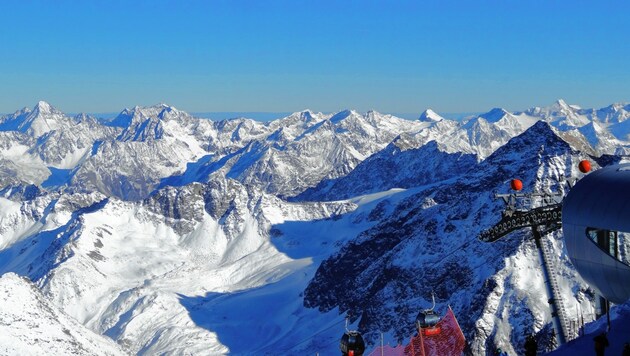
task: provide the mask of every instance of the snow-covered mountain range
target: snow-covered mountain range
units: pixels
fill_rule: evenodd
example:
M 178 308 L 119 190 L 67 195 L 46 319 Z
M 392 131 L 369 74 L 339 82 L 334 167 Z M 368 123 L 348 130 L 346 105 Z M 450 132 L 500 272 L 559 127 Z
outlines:
M 172 354 L 278 354 L 286 352 L 335 353 L 346 316 L 374 344 L 382 331 L 389 343 L 406 342 L 418 310 L 428 305 L 433 290 L 439 311 L 451 305 L 475 354 L 498 345 L 514 353 L 521 352 L 526 332 L 548 337 L 550 318 L 536 250 L 525 231 L 493 244 L 482 244 L 475 236 L 500 218 L 501 203 L 493 199 L 493 192 L 507 192 L 509 179 L 520 178 L 528 190 L 565 189 L 556 182 L 563 176 L 578 177 L 577 161 L 590 158 L 596 166 L 625 160 L 630 148 L 630 105 L 616 104 L 600 109 L 584 109 L 559 101 L 548 107 L 515 112 L 498 109 L 461 121 L 447 120 L 429 109 L 413 121 L 373 112 L 342 111 L 331 115 L 305 110 L 267 123 L 242 118 L 218 121 L 197 118 L 165 104 L 127 109 L 109 121 L 83 115 L 69 117 L 45 102 L 0 118 L 0 275 L 11 272 L 30 279 L 33 284 L 8 273 L 0 281 L 0 289 L 12 302 L 10 318 L 28 320 L 46 315 L 46 330 L 62 329 L 64 340 L 78 348 L 54 350 L 60 355 L 66 352 L 93 353 L 95 345 L 108 344 L 95 353 Z M 564 252 L 560 232 L 545 240 L 558 259 L 559 283 L 570 314 L 592 309 L 592 292 L 576 274 Z M 21 349 L 6 348 L 0 336 L 0 353 L 37 346 L 42 337 L 19 328 L 14 331 L 24 342 Z M 39 315 L 18 311 L 34 307 Z

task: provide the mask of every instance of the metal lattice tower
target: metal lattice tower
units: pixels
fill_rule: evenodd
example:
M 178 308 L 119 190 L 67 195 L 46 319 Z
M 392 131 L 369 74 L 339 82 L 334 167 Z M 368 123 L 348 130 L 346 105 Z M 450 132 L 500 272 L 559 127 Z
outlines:
M 539 258 L 544 275 L 546 288 L 555 332 L 559 346 L 567 342 L 568 324 L 566 317 L 566 312 L 560 294 L 556 276 L 557 272 L 549 251 L 542 237 L 561 228 L 563 193 L 515 193 L 513 194 L 497 194 L 494 198 L 500 198 L 505 202 L 506 207 L 499 222 L 489 229 L 481 232 L 478 238 L 484 242 L 494 242 L 514 231 L 524 228 L 530 228 L 539 254 Z M 539 206 L 533 207 L 535 202 Z

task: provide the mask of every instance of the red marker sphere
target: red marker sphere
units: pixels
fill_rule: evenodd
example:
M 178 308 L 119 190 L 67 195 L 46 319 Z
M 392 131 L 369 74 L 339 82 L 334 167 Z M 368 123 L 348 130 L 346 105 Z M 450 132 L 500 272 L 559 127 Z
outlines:
M 591 165 L 589 161 L 587 160 L 581 160 L 579 164 L 579 170 L 583 173 L 588 173 L 591 169 Z
M 521 180 L 517 179 L 512 179 L 510 185 L 512 190 L 518 191 L 522 190 L 523 186 L 523 184 Z

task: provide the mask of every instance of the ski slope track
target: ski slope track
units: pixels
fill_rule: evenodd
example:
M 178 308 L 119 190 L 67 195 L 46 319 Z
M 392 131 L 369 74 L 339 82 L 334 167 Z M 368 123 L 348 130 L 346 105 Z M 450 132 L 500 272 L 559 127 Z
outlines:
M 499 220 L 503 205 L 493 198 L 495 192 L 507 193 L 511 178 L 521 178 L 526 190 L 565 190 L 558 181 L 562 176 L 580 177 L 576 163 L 587 158 L 596 167 L 627 160 L 630 105 L 617 103 L 602 109 L 583 109 L 560 100 L 548 107 L 511 112 L 498 108 L 462 121 L 447 120 L 429 109 L 412 121 L 371 111 L 363 114 L 350 110 L 327 114 L 306 110 L 266 123 L 243 118 L 219 121 L 196 118 L 167 104 L 126 109 L 113 119 L 105 120 L 82 114 L 70 117 L 44 101 L 0 118 L 0 350 L 0 354 L 197 354 L 201 355 L 311 353 L 336 354 L 346 318 L 350 328 L 360 329 L 371 348 L 384 336 L 385 344 L 407 343 L 418 311 L 429 306 L 433 291 L 439 314 L 451 305 L 474 354 L 481 354 L 498 346 L 512 354 L 522 354 L 526 335 L 533 332 L 541 342 L 550 338 L 551 320 L 536 248 L 527 231 L 516 232 L 494 244 L 479 243 L 476 236 Z M 556 260 L 559 288 L 570 318 L 593 309 L 593 291 L 580 279 L 565 253 L 560 231 L 544 239 Z M 624 320 L 624 308 L 614 320 Z

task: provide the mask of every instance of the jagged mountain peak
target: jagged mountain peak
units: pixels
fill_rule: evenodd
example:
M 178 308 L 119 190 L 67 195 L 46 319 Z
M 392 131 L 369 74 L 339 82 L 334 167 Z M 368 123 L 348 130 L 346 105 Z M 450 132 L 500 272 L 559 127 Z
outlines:
M 35 112 L 43 114 L 49 114 L 55 112 L 61 112 L 52 106 L 52 105 L 45 101 L 39 101 L 35 106 L 32 111 Z
M 340 122 L 350 117 L 355 116 L 353 117 L 358 117 L 362 116 L 357 111 L 348 109 L 345 109 L 334 114 L 330 119 L 331 122 L 335 124 Z
M 307 108 L 293 113 L 292 114 L 292 115 L 296 115 L 295 114 L 303 116 L 313 116 L 318 114 L 314 111 L 310 109 Z
M 630 116 L 630 104 L 624 103 L 614 103 L 598 110 L 591 109 L 587 111 L 593 119 L 596 119 L 602 122 L 610 123 L 614 124 L 623 122 L 627 120 Z
M 370 117 L 378 117 L 389 116 L 393 116 L 390 114 L 384 114 L 376 110 L 370 109 L 372 110 L 368 110 L 363 116 Z M 356 111 L 355 112 L 356 114 Z
M 65 117 L 65 114 L 61 111 L 47 102 L 45 101 L 39 101 L 33 108 L 29 113 L 29 117 L 33 120 L 39 117 L 44 117 L 48 118 L 53 117 Z
M 0 121 L 0 131 L 17 131 L 29 134 L 34 137 L 39 137 L 66 124 L 64 122 L 67 118 L 63 113 L 44 101 L 39 101 L 32 110 L 25 108 L 14 113 L 14 114 L 3 117 Z
M 489 122 L 497 122 L 503 118 L 507 115 L 512 115 L 511 113 L 502 108 L 493 108 L 493 109 L 486 113 L 479 115 L 483 118 Z
M 549 105 L 541 107 L 535 107 L 528 110 L 530 111 L 534 110 L 550 114 L 555 113 L 557 114 L 562 113 L 566 114 L 567 113 L 572 113 L 582 109 L 577 105 L 569 104 L 563 99 L 558 99 Z
M 583 135 L 591 146 L 599 153 L 614 153 L 618 147 L 622 145 L 614 135 L 607 129 L 606 124 L 596 121 L 592 121 L 587 124 L 580 127 L 576 130 Z M 618 124 L 613 127 L 613 132 L 619 134 L 623 140 L 623 132 L 626 130 L 617 131 L 622 127 Z
M 73 118 L 75 122 L 98 121 L 96 120 L 98 119 L 94 116 L 86 113 L 78 113 L 80 114 L 76 114 Z
M 579 107 L 580 106 L 567 104 L 564 100 L 560 99 L 551 105 L 546 107 L 534 107 L 525 111 L 524 114 L 542 119 L 551 123 L 556 127 L 564 128 L 563 130 L 580 127 L 586 124 L 592 120 L 588 114 L 589 110 L 584 110 Z
M 29 116 L 33 117 L 33 118 L 37 117 L 46 116 L 57 115 L 64 116 L 63 112 L 52 106 L 52 105 L 45 101 L 39 101 L 33 108 Z
M 174 107 L 164 103 L 161 103 L 150 106 L 134 106 L 132 109 L 126 108 L 120 112 L 118 116 L 111 121 L 109 125 L 126 127 L 133 123 L 138 123 L 151 118 L 156 119 L 169 119 L 182 114 L 188 116 L 190 116 Z
M 543 116 L 548 118 L 552 116 L 556 116 L 564 114 L 566 117 L 566 114 L 573 113 L 578 110 L 580 110 L 580 106 L 567 104 L 565 100 L 559 99 L 550 105 L 542 107 L 537 106 L 529 109 L 524 112 L 530 114 L 539 116 Z
M 299 112 L 300 117 L 301 117 L 307 121 L 310 121 L 315 119 L 316 114 L 312 111 L 310 109 L 306 109 Z
M 185 121 L 193 118 L 192 116 L 185 112 L 179 110 L 174 107 L 164 103 L 154 105 L 142 107 L 137 105 L 131 109 L 126 108 L 116 117 L 107 123 L 108 126 L 121 127 L 125 130 L 117 139 L 121 141 L 137 140 L 157 139 L 161 138 L 164 133 L 163 121 Z
M 556 100 L 552 106 L 553 107 L 565 108 L 569 108 L 569 106 L 565 101 L 565 100 L 560 98 Z
M 18 110 L 12 114 L 6 115 L 0 117 L 0 131 L 10 131 L 19 130 L 20 127 L 32 111 L 29 107 L 25 107 L 19 110 Z
M 303 109 L 305 110 L 297 111 L 292 113 L 288 116 L 279 120 L 283 125 L 289 125 L 294 123 L 299 122 L 303 124 L 308 124 L 320 121 L 323 115 L 322 113 L 317 113 L 309 109 Z
M 497 202 L 490 199 L 493 190 L 505 187 L 505 181 L 517 177 L 530 184 L 548 184 L 544 177 L 564 173 L 575 161 L 576 155 L 567 144 L 556 135 L 554 129 L 545 122 L 538 122 L 520 135 L 514 138 L 482 163 L 469 162 L 471 170 L 466 170 L 455 155 L 450 155 L 451 165 L 430 187 L 392 209 L 392 216 L 343 247 L 334 255 L 322 263 L 304 294 L 305 305 L 327 311 L 337 306 L 341 310 L 350 310 L 349 314 L 361 316 L 360 324 L 367 339 L 377 340 L 378 330 L 398 330 L 404 337 L 410 330 L 401 330 L 400 325 L 412 325 L 418 305 L 405 316 L 406 307 L 401 305 L 433 290 L 441 289 L 442 297 L 435 295 L 451 304 L 462 295 L 462 289 L 476 290 L 478 295 L 461 304 L 462 330 L 479 330 L 484 343 L 489 334 L 501 332 L 499 327 L 490 325 L 490 332 L 479 325 L 479 319 L 463 321 L 472 314 L 485 313 L 483 304 L 494 287 L 488 288 L 486 271 L 480 273 L 475 266 L 458 276 L 454 276 L 467 264 L 461 262 L 470 257 L 477 264 L 480 255 L 488 259 L 484 264 L 498 271 L 505 267 L 495 263 L 497 254 L 503 257 L 513 255 L 515 250 L 506 251 L 506 245 L 485 245 L 473 240 L 471 246 L 479 251 L 454 258 L 444 258 L 445 251 L 451 251 L 448 244 L 475 236 L 480 226 L 489 226 L 500 214 Z M 330 186 L 342 194 L 363 185 L 372 185 L 384 172 L 402 175 L 415 159 L 422 163 L 410 171 L 409 177 L 422 179 L 424 174 L 418 169 L 434 163 L 436 145 L 427 144 L 402 160 L 400 166 L 391 166 L 396 159 L 406 153 L 382 155 L 385 150 L 367 159 L 348 176 L 359 173 L 364 166 L 372 161 L 375 170 L 363 174 L 342 187 Z M 520 328 L 527 330 L 538 321 L 528 315 L 527 325 L 520 321 L 514 322 L 511 310 L 509 322 L 514 329 Z M 537 303 L 537 293 L 525 292 L 531 300 L 533 305 Z M 447 157 L 440 157 L 435 168 L 441 168 Z M 419 285 L 427 289 L 408 289 L 401 286 Z M 485 319 L 496 319 L 495 308 L 489 314 Z M 473 353 L 484 354 L 484 347 L 477 347 Z M 427 148 L 434 151 L 420 156 Z M 503 299 L 513 298 L 509 291 Z M 500 303 L 491 300 L 491 308 Z M 440 281 L 431 285 L 432 277 Z M 428 252 L 428 257 L 422 259 L 421 254 Z M 503 288 L 495 292 L 503 296 Z M 389 177 L 385 181 L 390 183 L 395 180 Z M 379 213 L 387 209 L 374 209 Z M 517 245 L 513 239 L 508 243 Z
M 431 122 L 438 122 L 444 120 L 444 118 L 431 109 L 429 108 L 422 112 L 418 120 L 420 121 L 433 123 Z
M 579 105 L 568 104 L 565 100 L 561 99 L 557 99 L 549 108 L 551 109 L 560 112 L 575 112 L 582 109 Z
M 11 115 L 13 115 L 17 116 L 20 115 L 27 114 L 33 111 L 32 110 L 32 109 L 28 107 L 23 107 L 23 108 L 18 110 Z
M 625 102 L 616 102 L 618 103 L 613 103 L 601 109 L 603 111 L 611 112 L 615 112 L 621 110 L 626 110 L 630 109 L 630 104 L 629 104 Z
M 575 112 L 583 109 L 579 106 L 574 104 L 568 104 L 565 100 L 561 99 L 557 99 L 549 108 L 561 112 Z
M 332 115 L 328 120 L 329 121 L 336 126 L 341 125 L 343 126 L 348 125 L 357 125 L 363 126 L 363 125 L 375 127 L 382 127 L 385 125 L 399 124 L 408 120 L 402 119 L 390 114 L 384 114 L 374 110 L 370 110 L 364 113 L 361 113 L 355 110 L 347 109 L 346 110 L 340 111 Z
M 529 139 L 532 138 L 538 138 L 541 140 L 545 140 L 550 137 L 554 137 L 560 139 L 556 134 L 552 126 L 548 123 L 544 121 L 537 121 L 537 122 L 520 135 L 516 137 L 521 137 Z
M 538 121 L 521 134 L 512 138 L 504 145 L 499 148 L 486 159 L 485 161 L 495 165 L 497 161 L 515 161 L 515 156 L 522 157 L 527 157 L 533 160 L 539 159 L 540 155 L 544 153 L 546 155 L 573 151 L 572 147 L 558 135 L 553 127 L 548 123 L 544 121 Z
M 141 107 L 139 106 L 134 107 L 133 111 L 141 114 L 147 117 L 154 117 L 152 116 L 160 117 L 164 117 L 165 113 L 176 112 L 181 112 L 173 106 L 169 105 L 165 103 L 160 103 L 154 105 Z
M 377 111 L 373 110 L 369 110 L 365 113 L 364 117 L 365 117 L 371 120 L 378 120 L 378 119 L 383 117 L 385 115 L 380 113 Z
M 375 110 L 370 110 L 365 114 L 361 116 L 371 124 L 375 126 L 378 126 L 387 122 L 399 121 L 404 119 L 399 118 L 391 114 L 384 114 L 379 112 Z
M 542 115 L 511 114 L 501 108 L 489 111 L 508 118 L 495 123 L 476 114 L 479 124 L 467 130 L 458 120 L 406 120 L 372 111 L 363 114 L 349 109 L 332 115 L 305 110 L 269 123 L 243 119 L 214 122 L 203 120 L 178 121 L 185 114 L 167 104 L 125 109 L 119 116 L 129 120 L 126 135 L 131 142 L 116 141 L 123 130 L 63 121 L 60 129 L 39 141 L 18 132 L 0 134 L 0 163 L 22 159 L 33 141 L 48 142 L 64 171 L 77 170 L 63 193 L 35 187 L 11 188 L 13 199 L 0 199 L 0 232 L 22 241 L 0 240 L 0 274 L 17 261 L 27 272 L 29 258 L 37 275 L 47 275 L 36 283 L 57 306 L 134 353 L 179 353 L 188 345 L 209 354 L 329 352 L 336 345 L 318 351 L 316 343 L 285 350 L 282 341 L 329 336 L 312 334 L 344 316 L 304 307 L 304 290 L 320 264 L 349 242 L 348 255 L 338 259 L 343 266 L 310 295 L 309 304 L 338 286 L 341 298 L 350 290 L 353 304 L 339 304 L 341 313 L 356 305 L 371 305 L 358 327 L 371 334 L 389 330 L 406 337 L 417 312 L 419 292 L 431 292 L 404 287 L 438 285 L 439 306 L 451 302 L 468 337 L 490 342 L 535 328 L 536 332 L 548 322 L 547 315 L 512 296 L 524 295 L 536 306 L 540 289 L 529 294 L 499 271 L 505 261 L 507 273 L 517 278 L 524 259 L 511 256 L 502 243 L 487 247 L 476 241 L 440 266 L 443 251 L 455 250 L 463 239 L 473 239 L 480 228 L 490 225 L 500 202 L 491 200 L 491 192 L 506 186 L 504 181 L 526 171 L 527 183 L 534 184 L 542 176 L 568 171 L 581 153 L 567 153 L 571 148 L 583 150 L 554 127 L 539 121 Z M 281 198 L 308 190 L 317 202 L 285 202 Z M 269 346 L 238 345 L 244 334 Z M 232 307 L 236 305 L 265 306 L 259 314 Z M 279 337 L 269 339 L 255 331 L 261 325 Z M 613 123 L 599 121 L 583 129 L 611 128 Z M 224 303 L 239 294 L 245 303 Z M 582 283 L 568 277 L 567 290 Z M 435 283 L 443 270 L 449 283 Z M 46 151 L 35 151 L 48 167 Z M 3 178 L 14 172 L 0 169 L 0 188 Z M 482 261 L 491 266 L 479 271 L 474 266 Z M 427 119 L 438 115 L 430 109 L 422 113 Z M 275 298 L 279 285 L 287 300 Z M 495 324 L 503 315 L 520 316 L 514 320 L 505 319 Z M 356 281 L 361 290 L 340 283 Z M 95 190 L 103 193 L 93 198 L 84 195 Z M 336 200 L 351 199 L 333 204 L 316 199 Z M 337 205 L 349 206 L 346 210 L 332 210 Z M 144 119 L 130 126 L 133 116 Z M 103 207 L 93 204 L 111 198 Z M 366 271 L 359 279 L 352 273 Z M 282 307 L 266 309 L 276 302 Z M 487 321 L 490 329 L 478 325 Z

